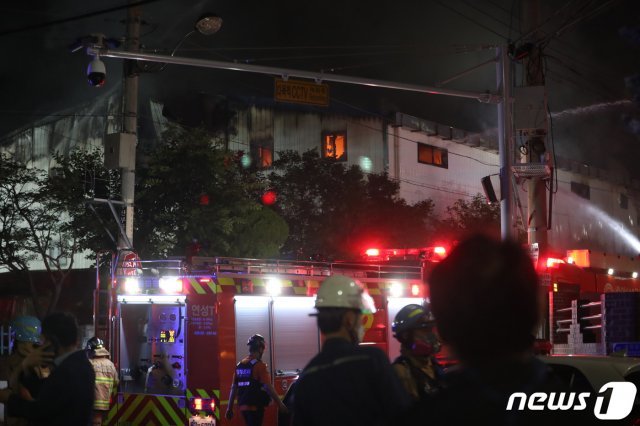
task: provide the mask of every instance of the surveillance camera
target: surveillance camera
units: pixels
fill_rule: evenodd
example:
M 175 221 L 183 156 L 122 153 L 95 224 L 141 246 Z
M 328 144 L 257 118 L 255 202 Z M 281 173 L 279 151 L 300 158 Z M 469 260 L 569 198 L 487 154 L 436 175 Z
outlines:
M 106 80 L 106 69 L 104 63 L 100 60 L 98 56 L 95 56 L 88 66 L 87 71 L 87 76 L 89 84 L 94 87 L 101 87 L 105 84 Z

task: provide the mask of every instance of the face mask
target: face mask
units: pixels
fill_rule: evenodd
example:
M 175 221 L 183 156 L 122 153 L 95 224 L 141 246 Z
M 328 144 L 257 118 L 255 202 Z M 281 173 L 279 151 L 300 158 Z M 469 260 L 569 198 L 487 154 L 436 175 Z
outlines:
M 357 328 L 356 330 L 357 336 L 357 340 L 356 344 L 358 344 L 362 342 L 365 334 L 365 330 L 363 325 L 360 323 Z
M 440 349 L 440 343 L 437 338 L 434 334 L 431 333 L 423 338 L 415 338 L 412 347 L 412 351 L 413 355 L 417 356 L 422 357 L 430 356 L 436 354 Z

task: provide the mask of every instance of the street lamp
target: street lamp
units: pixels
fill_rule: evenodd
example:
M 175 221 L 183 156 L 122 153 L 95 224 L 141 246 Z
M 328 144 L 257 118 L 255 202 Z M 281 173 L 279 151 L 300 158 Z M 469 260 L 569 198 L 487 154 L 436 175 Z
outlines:
M 170 56 L 173 57 L 184 41 L 192 35 L 197 32 L 205 36 L 213 35 L 221 29 L 223 21 L 221 17 L 211 13 L 204 13 L 195 23 L 193 29 L 185 34 L 171 51 Z M 148 66 L 148 62 L 141 62 L 144 71 L 152 71 Z M 159 71 L 163 71 L 169 63 L 164 62 L 158 70 Z
M 200 34 L 205 35 L 211 35 L 217 33 L 220 29 L 223 23 L 222 18 L 214 14 L 207 13 L 201 16 L 196 23 L 194 27 Z

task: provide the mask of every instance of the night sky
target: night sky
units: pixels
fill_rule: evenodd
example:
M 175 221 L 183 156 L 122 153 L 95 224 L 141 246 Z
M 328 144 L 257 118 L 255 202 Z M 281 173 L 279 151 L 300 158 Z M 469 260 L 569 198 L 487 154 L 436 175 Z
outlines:
M 523 26 L 519 0 L 334 1 L 312 2 L 286 0 L 272 1 L 214 1 L 160 0 L 143 5 L 142 45 L 167 55 L 203 12 L 214 12 L 225 20 L 220 33 L 206 37 L 195 33 L 184 41 L 176 55 L 352 75 L 431 86 L 490 58 L 494 53 L 482 46 L 504 44 L 511 40 L 520 44 Z M 625 168 L 640 178 L 635 162 L 640 158 L 640 137 L 632 131 L 640 114 L 624 79 L 640 72 L 640 41 L 634 43 L 619 30 L 640 26 L 640 3 L 636 0 L 600 1 L 578 0 L 540 0 L 542 29 L 548 37 L 546 53 L 548 103 L 553 119 L 553 135 L 558 153 L 603 168 Z M 53 114 L 68 114 L 71 109 L 119 87 L 122 60 L 104 58 L 108 74 L 107 86 L 98 89 L 87 86 L 84 70 L 91 59 L 82 51 L 71 53 L 67 47 L 78 38 L 98 31 L 116 39 L 125 35 L 125 9 L 53 25 L 44 24 L 123 5 L 126 0 L 93 2 L 73 0 L 27 1 L 16 2 L 4 1 L 0 4 L 0 44 L 3 54 L 0 69 L 0 136 Z M 331 83 L 331 104 L 353 107 L 374 115 L 383 115 L 396 110 L 470 131 L 484 131 L 496 126 L 496 107 L 471 100 Z M 163 72 L 141 75 L 141 96 L 166 101 L 199 93 L 218 93 L 268 98 L 273 96 L 273 77 L 221 70 L 208 70 L 169 65 Z M 495 89 L 495 67 L 490 65 L 443 87 L 481 92 Z M 515 80 L 521 84 L 523 76 L 519 72 Z M 32 25 L 42 28 L 21 30 Z M 569 24 L 558 36 L 553 34 Z

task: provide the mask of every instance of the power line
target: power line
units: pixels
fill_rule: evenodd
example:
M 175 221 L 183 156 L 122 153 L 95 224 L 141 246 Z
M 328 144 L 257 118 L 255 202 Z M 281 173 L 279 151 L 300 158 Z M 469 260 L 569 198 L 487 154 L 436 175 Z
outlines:
M 442 7 L 451 11 L 467 20 L 484 29 L 498 36 L 503 39 L 508 39 L 503 34 L 499 33 L 491 28 L 486 26 L 483 24 L 463 13 L 450 6 L 445 4 L 438 0 L 431 0 L 438 4 Z
M 3 36 L 28 31 L 44 28 L 64 23 L 70 22 L 117 11 L 155 2 L 160 0 L 142 0 L 135 2 L 123 5 L 109 8 L 74 16 L 31 25 L 0 31 L 0 36 Z

